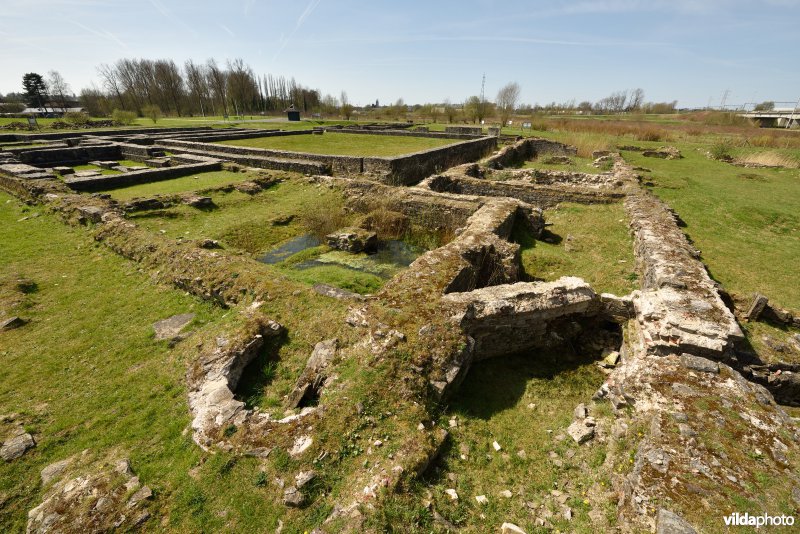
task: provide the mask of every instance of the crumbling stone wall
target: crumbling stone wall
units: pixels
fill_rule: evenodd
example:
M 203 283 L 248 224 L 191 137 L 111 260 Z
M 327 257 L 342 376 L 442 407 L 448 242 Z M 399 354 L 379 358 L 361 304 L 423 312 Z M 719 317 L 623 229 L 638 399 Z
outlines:
M 171 179 L 202 172 L 217 171 L 222 168 L 219 159 L 205 162 L 134 171 L 118 174 L 87 177 L 68 176 L 64 181 L 71 188 L 76 191 L 94 191 L 111 189 L 146 183 Z
M 592 316 L 598 315 L 601 305 L 600 298 L 587 283 L 578 278 L 565 277 L 553 282 L 524 282 L 480 288 L 469 292 L 449 293 L 442 299 L 453 319 L 467 334 L 475 340 L 474 361 L 487 358 L 511 354 L 535 347 L 547 346 L 553 343 L 552 332 L 564 331 L 563 324 L 559 324 L 559 319 Z
M 372 129 L 350 128 L 346 129 L 330 128 L 324 130 L 329 133 L 343 133 L 390 136 L 405 137 L 414 137 L 463 140 L 476 139 L 485 137 L 484 133 L 471 134 L 455 133 L 447 131 L 443 132 L 436 132 L 413 130 L 415 131 L 402 131 L 394 129 Z
M 496 169 L 517 165 L 541 155 L 546 154 L 565 156 L 574 156 L 577 152 L 576 148 L 565 144 L 540 138 L 529 137 L 520 140 L 512 145 L 503 148 L 496 154 L 485 160 L 484 163 L 487 167 Z
M 439 192 L 449 192 L 461 194 L 517 198 L 525 202 L 545 208 L 553 207 L 561 202 L 572 202 L 588 204 L 609 203 L 621 200 L 625 196 L 623 192 L 593 187 L 585 187 L 569 185 L 541 185 L 519 180 L 496 181 L 483 179 L 478 179 L 465 176 L 439 175 L 425 180 L 420 186 Z
M 232 145 L 214 144 L 205 142 L 187 141 L 174 139 L 160 141 L 162 146 L 172 149 L 188 149 L 194 152 L 205 153 L 215 155 L 252 156 L 275 158 L 290 161 L 304 161 L 320 163 L 330 168 L 334 174 L 360 174 L 363 170 L 362 164 L 363 158 L 350 156 L 334 156 L 248 147 L 243 147 Z
M 638 188 L 629 193 L 624 204 L 631 219 L 637 263 L 642 276 L 641 294 L 636 303 L 643 341 L 654 352 L 689 352 L 718 359 L 730 358 L 735 344 L 743 340 L 744 336 L 733 314 L 724 304 L 703 263 L 699 260 L 700 254 L 688 241 L 678 226 L 673 212 L 652 194 Z
M 42 166 L 69 165 L 84 164 L 89 161 L 98 160 L 109 160 L 122 159 L 122 150 L 120 146 L 115 144 L 105 144 L 101 145 L 93 145 L 89 146 L 85 145 L 73 147 L 36 149 L 22 152 L 18 155 L 21 162 L 33 165 Z
M 304 161 L 320 163 L 328 167 L 334 175 L 346 175 L 369 174 L 387 183 L 399 185 L 410 185 L 435 172 L 483 157 L 496 146 L 496 138 L 480 138 L 411 154 L 394 157 L 373 157 L 335 156 L 216 144 L 175 139 L 162 140 L 160 145 L 173 149 L 180 149 L 223 157 L 229 155 L 238 162 L 245 156 L 265 158 L 277 158 L 288 161 Z M 258 166 L 257 161 L 254 157 L 249 165 Z
M 485 137 L 406 155 L 394 157 L 380 158 L 367 157 L 363 159 L 363 173 L 375 175 L 382 181 L 396 185 L 412 185 L 436 172 L 440 172 L 454 166 L 478 160 L 486 155 L 496 148 L 496 137 Z

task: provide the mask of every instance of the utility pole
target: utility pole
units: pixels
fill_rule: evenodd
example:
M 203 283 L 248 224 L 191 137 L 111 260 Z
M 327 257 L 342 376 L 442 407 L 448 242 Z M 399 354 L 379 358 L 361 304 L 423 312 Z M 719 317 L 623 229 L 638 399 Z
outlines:
M 726 101 L 730 93 L 730 89 L 726 89 L 723 94 L 721 101 L 720 108 L 723 112 L 724 110 Z
M 483 73 L 482 80 L 480 95 L 480 109 L 481 121 L 485 114 L 485 73 Z
M 793 109 L 789 119 L 787 122 L 786 129 L 790 129 L 795 119 L 795 115 L 797 111 L 800 106 L 800 100 L 799 98 Z

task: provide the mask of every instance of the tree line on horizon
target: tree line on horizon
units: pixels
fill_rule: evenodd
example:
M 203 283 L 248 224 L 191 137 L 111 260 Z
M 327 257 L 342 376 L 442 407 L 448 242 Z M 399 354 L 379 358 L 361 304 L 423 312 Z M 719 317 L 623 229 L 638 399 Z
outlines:
M 164 114 L 174 116 L 219 116 L 275 113 L 291 107 L 307 114 L 336 115 L 349 120 L 355 110 L 344 90 L 338 97 L 305 86 L 292 78 L 269 74 L 257 75 L 249 65 L 239 58 L 221 64 L 212 58 L 203 63 L 187 60 L 181 67 L 170 59 L 135 59 L 123 58 L 112 64 L 102 64 L 97 69 L 100 85 L 82 89 L 78 98 L 70 97 L 70 87 L 56 70 L 44 77 L 36 73 L 28 73 L 23 76 L 23 93 L 9 94 L 5 101 L 23 101 L 32 107 L 68 107 L 68 103 L 77 100 L 90 116 L 111 116 L 114 110 L 133 112 L 138 116 L 148 116 L 155 109 Z M 642 88 L 615 92 L 595 102 L 585 101 L 529 105 L 520 103 L 521 88 L 515 81 L 501 87 L 494 102 L 473 94 L 462 103 L 454 104 L 447 100 L 441 103 L 408 106 L 401 97 L 393 104 L 381 106 L 378 100 L 364 107 L 372 116 L 400 120 L 410 112 L 436 121 L 441 116 L 451 123 L 458 120 L 479 123 L 492 117 L 505 124 L 513 114 L 562 113 L 605 114 L 636 113 L 672 113 L 676 111 L 677 101 L 659 103 L 645 102 Z

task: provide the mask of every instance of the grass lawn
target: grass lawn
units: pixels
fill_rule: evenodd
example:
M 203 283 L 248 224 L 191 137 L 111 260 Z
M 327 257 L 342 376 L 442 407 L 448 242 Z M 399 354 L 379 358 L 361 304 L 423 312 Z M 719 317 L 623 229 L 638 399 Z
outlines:
M 212 171 L 178 178 L 130 186 L 109 191 L 113 198 L 122 201 L 129 200 L 136 197 L 147 197 L 155 195 L 164 195 L 187 192 L 191 192 L 248 180 L 248 174 L 229 171 Z
M 545 212 L 546 222 L 551 223 L 541 240 L 535 240 L 518 227 L 514 229 L 513 239 L 522 246 L 522 263 L 528 275 L 549 281 L 565 276 L 578 276 L 587 281 L 596 292 L 609 292 L 619 295 L 624 295 L 640 286 L 636 275 L 632 241 L 629 233 L 627 216 L 621 203 L 589 205 L 564 203 L 557 208 Z
M 223 141 L 219 143 L 224 144 L 269 149 L 333 155 L 352 156 L 396 156 L 453 144 L 454 140 L 450 139 L 354 134 L 327 133 L 323 135 L 300 135 L 280 137 L 269 137 Z
M 23 532 L 27 513 L 40 499 L 39 471 L 46 465 L 87 449 L 100 456 L 114 449 L 129 457 L 136 472 L 162 496 L 194 486 L 187 472 L 200 458 L 199 451 L 182 432 L 189 422 L 184 383 L 184 365 L 181 346 L 171 351 L 166 342 L 153 340 L 152 323 L 178 313 L 193 312 L 198 315 L 190 329 L 196 330 L 221 319 L 223 311 L 188 296 L 183 292 L 154 286 L 133 265 L 96 244 L 83 230 L 66 227 L 53 216 L 45 214 L 19 223 L 18 219 L 34 212 L 0 192 L 0 242 L 3 248 L 0 264 L 0 306 L 8 315 L 18 315 L 31 321 L 19 329 L 0 333 L 0 413 L 18 413 L 37 441 L 37 446 L 17 462 L 0 464 L 0 531 Z M 36 290 L 25 295 L 14 289 L 19 276 L 35 281 Z
M 185 431 L 190 421 L 185 388 L 185 370 L 199 340 L 208 343 L 239 319 L 238 311 L 219 309 L 172 288 L 154 285 L 148 275 L 96 242 L 83 229 L 64 226 L 55 216 L 45 213 L 22 222 L 18 220 L 37 211 L 0 192 L 0 314 L 20 316 L 31 321 L 23 327 L 0 334 L 0 414 L 16 413 L 38 444 L 18 461 L 0 463 L 0 532 L 24 532 L 28 511 L 41 501 L 40 469 L 87 449 L 97 459 L 112 454 L 129 457 L 135 473 L 155 492 L 147 530 L 186 532 L 273 532 L 282 516 L 286 525 L 284 532 L 302 532 L 318 525 L 330 509 L 314 507 L 290 513 L 280 502 L 281 489 L 272 482 L 294 466 L 282 449 L 263 461 L 222 452 L 204 453 Z M 291 389 L 321 333 L 346 339 L 348 328 L 342 319 L 348 305 L 304 290 L 289 300 L 278 299 L 264 304 L 264 312 L 285 324 L 290 334 L 276 354 L 264 354 L 249 368 L 240 393 L 252 404 L 274 409 Z M 189 310 L 198 316 L 188 329 L 196 332 L 171 350 L 166 342 L 153 340 L 152 322 Z M 36 283 L 35 289 L 24 294 L 15 287 L 21 276 Z M 300 287 L 287 280 L 280 283 L 287 294 Z M 10 427 L 0 422 L 0 432 L 4 438 Z M 276 276 L 265 265 L 265 277 Z
M 745 296 L 758 292 L 765 294 L 774 302 L 785 307 L 800 309 L 800 288 L 795 277 L 797 260 L 800 256 L 800 169 L 748 169 L 709 159 L 703 154 L 709 146 L 702 144 L 678 143 L 684 158 L 679 160 L 663 160 L 645 157 L 635 152 L 625 152 L 624 156 L 631 164 L 652 169 L 646 178 L 654 183 L 653 191 L 672 206 L 686 224 L 684 231 L 701 251 L 712 276 L 729 291 Z
M 255 255 L 262 254 L 280 243 L 309 231 L 303 223 L 317 212 L 341 211 L 343 200 L 339 194 L 326 188 L 319 188 L 299 181 L 289 180 L 253 196 L 238 192 L 224 193 L 214 193 L 210 195 L 219 209 L 202 211 L 186 206 L 177 206 L 168 209 L 134 215 L 133 219 L 142 226 L 156 232 L 161 232 L 169 237 L 189 239 L 203 239 L 207 238 L 219 240 L 224 247 L 236 249 Z M 273 224 L 274 220 L 295 215 L 294 219 L 284 224 Z
M 605 447 L 580 447 L 563 434 L 572 419 L 575 406 L 589 398 L 605 378 L 593 364 L 553 352 L 531 351 L 523 354 L 487 360 L 474 364 L 440 424 L 449 429 L 451 437 L 441 457 L 424 479 L 415 485 L 415 503 L 430 497 L 436 511 L 466 532 L 494 532 L 504 522 L 513 522 L 529 532 L 539 532 L 534 523 L 534 515 L 526 504 L 543 505 L 554 514 L 549 523 L 565 532 L 595 532 L 584 495 L 591 487 L 609 484 L 598 469 L 605 459 Z M 550 493 L 556 488 L 564 494 L 564 504 L 572 509 L 573 517 L 570 522 L 562 517 L 562 507 Z M 615 503 L 608 501 L 600 512 L 613 521 L 616 513 Z M 391 502 L 383 513 L 385 521 L 390 524 L 400 522 L 402 517 L 392 517 Z M 454 489 L 460 500 L 454 501 L 445 493 L 445 489 Z M 474 497 L 484 495 L 488 500 L 488 504 L 479 504 Z M 505 489 L 513 494 L 509 497 L 500 495 Z M 495 440 L 501 446 L 500 452 L 493 448 Z M 421 523 L 425 524 L 425 516 L 421 514 Z
M 540 158 L 528 161 L 523 164 L 521 168 L 530 169 L 535 169 L 551 171 L 565 171 L 579 173 L 599 174 L 611 170 L 611 165 L 599 168 L 591 165 L 593 160 L 589 157 L 571 156 L 572 164 L 561 164 L 545 163 L 549 156 L 545 155 Z

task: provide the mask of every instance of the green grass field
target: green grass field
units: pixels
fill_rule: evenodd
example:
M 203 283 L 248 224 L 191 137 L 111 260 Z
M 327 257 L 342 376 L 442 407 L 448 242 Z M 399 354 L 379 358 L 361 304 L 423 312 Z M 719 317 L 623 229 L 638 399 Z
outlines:
M 540 240 L 535 240 L 517 226 L 512 237 L 522 246 L 522 262 L 527 274 L 536 278 L 551 281 L 564 276 L 577 276 L 583 278 L 598 292 L 609 292 L 623 296 L 639 286 L 636 274 L 632 240 L 629 234 L 627 217 L 621 203 L 590 205 L 563 203 L 557 209 L 545 210 L 545 220 L 551 224 Z
M 574 406 L 588 399 L 605 377 L 591 362 L 551 351 L 532 350 L 525 353 L 482 361 L 474 365 L 439 423 L 449 430 L 451 436 L 440 458 L 422 480 L 412 486 L 412 496 L 399 496 L 383 505 L 379 515 L 382 529 L 398 524 L 415 524 L 420 532 L 436 531 L 430 512 L 418 504 L 430 499 L 436 512 L 465 532 L 488 532 L 505 522 L 517 524 L 528 532 L 546 531 L 536 526 L 530 505 L 543 506 L 552 514 L 548 523 L 563 532 L 595 533 L 600 527 L 589 515 L 591 508 L 585 497 L 590 490 L 609 486 L 607 475 L 598 469 L 605 459 L 605 447 L 580 447 L 563 434 L 572 419 Z M 598 512 L 613 525 L 616 505 L 610 499 L 601 503 Z M 571 508 L 574 517 L 568 522 L 563 516 L 564 506 Z M 456 502 L 444 492 L 453 488 L 459 497 Z M 563 495 L 563 505 L 550 492 L 554 490 Z M 481 505 L 474 497 L 484 495 L 489 502 Z M 536 509 L 536 518 L 547 513 Z M 501 450 L 495 450 L 493 442 L 500 444 Z M 511 496 L 501 495 L 502 491 L 511 491 Z
M 219 144 L 311 153 L 348 156 L 396 156 L 448 145 L 455 142 L 450 139 L 351 134 L 335 133 L 327 133 L 323 135 L 300 135 L 280 137 L 270 137 L 223 141 Z
M 0 492 L 3 496 L 0 511 L 0 524 L 6 532 L 23 531 L 27 512 L 39 499 L 39 472 L 45 465 L 88 449 L 100 456 L 114 448 L 130 458 L 136 472 L 163 496 L 194 485 L 186 473 L 200 458 L 199 451 L 182 431 L 190 421 L 183 382 L 184 364 L 181 346 L 171 351 L 165 342 L 154 341 L 151 323 L 178 313 L 193 312 L 198 315 L 190 330 L 206 329 L 204 325 L 220 321 L 223 311 L 187 296 L 183 292 L 155 286 L 132 265 L 96 243 L 81 229 L 70 229 L 50 214 L 20 222 L 16 221 L 34 211 L 0 193 L 0 239 L 4 251 L 0 260 L 0 304 L 6 313 L 19 315 L 31 322 L 21 328 L 0 334 L 0 413 L 19 413 L 27 428 L 34 433 L 38 445 L 21 461 L 0 465 Z M 36 282 L 37 291 L 23 296 L 12 289 L 19 276 Z
M 672 206 L 686 224 L 684 231 L 701 251 L 712 276 L 729 291 L 748 297 L 755 292 L 761 292 L 778 304 L 800 310 L 800 286 L 796 283 L 794 266 L 800 256 L 800 169 L 747 169 L 708 159 L 705 155 L 707 144 L 678 143 L 684 158 L 679 160 L 665 160 L 646 158 L 635 152 L 625 152 L 624 157 L 632 164 L 652 169 L 645 179 L 652 180 L 654 192 Z
M 716 143 L 743 143 L 741 139 L 728 134 L 681 135 L 670 141 L 638 141 L 632 137 L 587 133 L 548 131 L 534 134 L 559 141 L 584 145 L 587 149 L 632 145 L 649 148 L 667 145 L 677 147 L 683 155 L 683 159 L 671 160 L 644 157 L 637 151 L 623 151 L 623 157 L 634 166 L 652 170 L 643 174 L 645 182 L 653 182 L 653 192 L 675 209 L 686 225 L 684 232 L 702 252 L 702 258 L 714 278 L 729 291 L 747 297 L 755 292 L 762 292 L 779 305 L 800 310 L 800 289 L 794 280 L 792 267 L 800 255 L 800 169 L 755 169 L 739 167 L 707 158 L 706 154 Z M 730 149 L 734 156 L 764 152 L 778 152 L 793 159 L 800 159 L 800 150 L 751 147 Z
M 262 254 L 271 248 L 289 239 L 308 232 L 303 222 L 318 212 L 342 208 L 343 200 L 337 192 L 290 180 L 253 196 L 238 192 L 224 193 L 214 193 L 210 195 L 219 209 L 202 211 L 186 206 L 178 206 L 155 212 L 147 212 L 134 215 L 133 220 L 144 227 L 172 238 L 195 239 L 218 239 L 224 247 L 238 250 L 254 255 Z M 272 224 L 278 219 L 294 216 L 292 220 L 284 224 Z M 341 226 L 346 226 L 345 220 Z
M 610 166 L 597 168 L 591 164 L 593 160 L 587 157 L 571 156 L 572 163 L 568 164 L 561 164 L 545 163 L 547 155 L 527 162 L 521 166 L 521 168 L 530 169 L 535 169 L 551 171 L 563 171 L 579 173 L 599 174 L 610 170 Z
M 4 249 L 0 261 L 0 308 L 3 317 L 16 314 L 30 321 L 23 327 L 0 334 L 0 414 L 16 413 L 38 444 L 20 460 L 0 465 L 0 531 L 24 532 L 28 511 L 41 501 L 42 489 L 38 476 L 43 467 L 88 449 L 91 457 L 102 458 L 110 454 L 128 457 L 137 476 L 154 491 L 153 516 L 145 527 L 157 531 L 196 532 L 273 532 L 282 516 L 286 525 L 284 532 L 299 533 L 317 526 L 330 508 L 300 510 L 286 520 L 287 508 L 280 504 L 280 489 L 273 481 L 294 464 L 281 449 L 265 461 L 220 452 L 204 453 L 186 431 L 191 420 L 186 400 L 185 375 L 187 360 L 196 356 L 196 343 L 214 338 L 239 321 L 239 312 L 220 309 L 172 288 L 157 285 L 135 265 L 96 243 L 84 229 L 65 226 L 55 215 L 37 211 L 0 192 L 0 241 Z M 251 404 L 275 410 L 292 387 L 321 331 L 345 340 L 344 303 L 322 297 L 285 279 L 280 290 L 297 296 L 266 303 L 263 310 L 286 326 L 292 333 L 276 354 L 263 356 L 251 366 L 239 392 Z M 178 313 L 193 312 L 198 316 L 187 329 L 195 333 L 171 349 L 166 341 L 154 341 L 152 323 Z M 15 288 L 20 277 L 35 282 L 35 289 L 24 294 Z M 266 278 L 276 278 L 280 273 L 253 262 Z M 0 431 L 4 436 L 10 427 L 0 422 Z M 37 212 L 40 216 L 18 221 Z
M 212 171 L 195 175 L 119 188 L 109 191 L 113 198 L 122 201 L 129 200 L 136 197 L 147 197 L 155 195 L 165 195 L 197 191 L 207 188 L 217 187 L 248 180 L 249 174 L 229 171 Z

